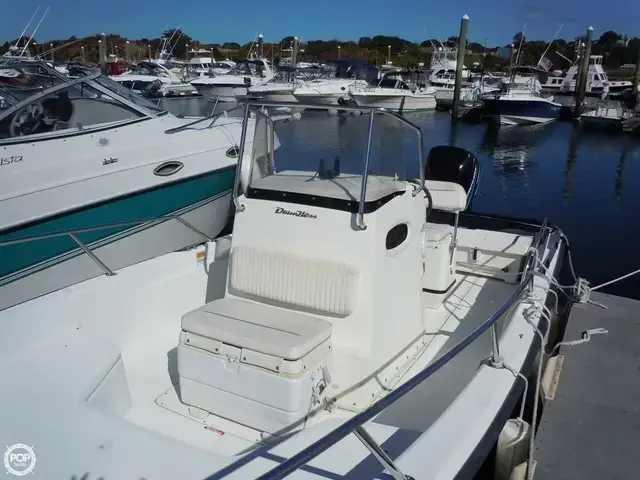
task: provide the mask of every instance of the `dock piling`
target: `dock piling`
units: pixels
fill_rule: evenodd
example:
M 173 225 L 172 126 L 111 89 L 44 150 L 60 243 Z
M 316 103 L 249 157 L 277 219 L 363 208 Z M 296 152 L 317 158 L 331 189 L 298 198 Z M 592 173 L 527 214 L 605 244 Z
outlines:
M 100 68 L 103 74 L 107 73 L 106 63 L 107 57 L 107 52 L 106 54 L 107 49 L 106 34 L 102 33 L 99 42 L 99 58 Z
M 454 89 L 452 110 L 451 114 L 452 122 L 457 122 L 458 118 L 460 98 L 461 91 L 462 75 L 464 63 L 464 56 L 466 49 L 466 45 L 468 29 L 469 18 L 466 14 L 461 18 L 460 33 L 458 40 L 457 62 L 456 69 L 455 85 Z
M 640 84 L 640 47 L 638 50 L 638 55 L 636 63 L 635 72 L 632 89 L 632 93 L 634 101 L 634 108 L 638 109 L 638 87 Z
M 574 111 L 574 118 L 579 119 L 582 112 L 582 104 L 584 100 L 587 84 L 589 64 L 589 60 L 591 51 L 593 32 L 593 27 L 590 26 L 587 31 L 586 44 L 582 54 L 579 82 L 577 86 L 576 99 L 576 103 Z

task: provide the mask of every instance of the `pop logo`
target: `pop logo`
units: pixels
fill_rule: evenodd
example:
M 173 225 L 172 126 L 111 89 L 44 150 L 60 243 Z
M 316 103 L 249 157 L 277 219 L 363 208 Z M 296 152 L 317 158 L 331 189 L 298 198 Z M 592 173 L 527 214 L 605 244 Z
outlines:
M 7 473 L 19 476 L 23 476 L 33 472 L 35 466 L 36 460 L 35 454 L 33 448 L 24 444 L 14 444 L 14 445 L 7 447 L 4 457 L 4 463 Z

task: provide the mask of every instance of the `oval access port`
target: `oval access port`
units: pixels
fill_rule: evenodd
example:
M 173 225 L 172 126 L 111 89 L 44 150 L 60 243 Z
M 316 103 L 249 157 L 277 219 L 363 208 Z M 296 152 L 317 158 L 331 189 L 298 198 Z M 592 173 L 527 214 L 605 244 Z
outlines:
M 158 166 L 154 169 L 153 173 L 158 176 L 169 176 L 175 174 L 183 168 L 183 163 L 175 161 L 170 161 L 162 164 Z
M 408 226 L 406 223 L 402 223 L 395 226 L 388 231 L 386 238 L 386 250 L 392 250 L 398 247 L 407 239 L 408 235 Z

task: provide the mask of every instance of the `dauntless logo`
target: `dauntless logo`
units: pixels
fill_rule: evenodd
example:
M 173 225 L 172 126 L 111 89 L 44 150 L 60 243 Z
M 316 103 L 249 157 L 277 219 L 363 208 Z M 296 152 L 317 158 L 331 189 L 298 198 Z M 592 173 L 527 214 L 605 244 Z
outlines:
M 276 214 L 280 214 L 294 216 L 304 218 L 316 219 L 317 217 L 316 215 L 303 211 L 299 210 L 295 211 L 288 210 L 281 207 L 277 207 L 275 211 Z

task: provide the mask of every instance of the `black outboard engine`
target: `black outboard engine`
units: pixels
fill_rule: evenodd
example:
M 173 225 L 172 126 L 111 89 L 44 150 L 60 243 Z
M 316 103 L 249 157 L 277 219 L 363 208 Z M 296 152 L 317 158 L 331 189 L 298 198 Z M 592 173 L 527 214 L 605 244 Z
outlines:
M 431 180 L 451 182 L 460 184 L 465 190 L 467 194 L 467 209 L 469 208 L 472 200 L 477 190 L 480 173 L 480 166 L 475 156 L 470 152 L 459 147 L 442 145 L 432 148 L 428 156 L 427 163 L 425 167 L 425 179 Z

